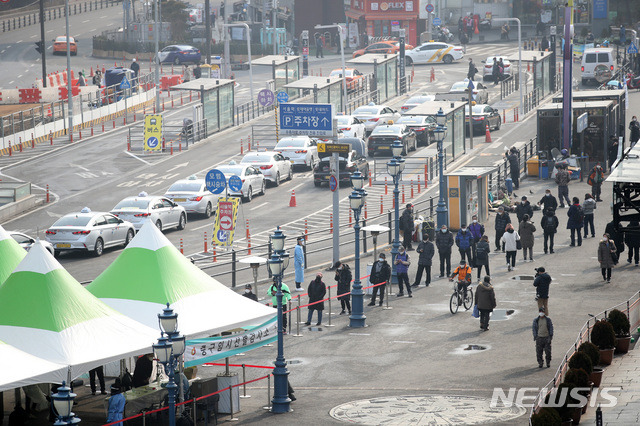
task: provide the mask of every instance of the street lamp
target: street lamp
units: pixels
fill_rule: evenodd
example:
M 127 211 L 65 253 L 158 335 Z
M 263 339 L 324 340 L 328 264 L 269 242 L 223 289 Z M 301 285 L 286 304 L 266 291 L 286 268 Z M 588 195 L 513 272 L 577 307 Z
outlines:
M 445 200 L 446 186 L 444 174 L 444 161 L 443 142 L 446 135 L 447 128 L 445 125 L 446 121 L 446 117 L 443 112 L 442 108 L 440 108 L 436 115 L 436 119 L 437 127 L 434 132 L 436 136 L 438 156 L 439 178 L 439 200 L 436 208 L 437 218 L 437 225 L 439 229 L 448 222 L 448 209 Z
M 169 380 L 166 387 L 168 391 L 169 415 L 169 426 L 176 426 L 176 393 L 178 386 L 175 382 L 175 372 L 178 366 L 178 362 L 185 349 L 185 337 L 180 335 L 177 329 L 177 320 L 178 314 L 171 309 L 168 302 L 167 307 L 163 309 L 163 313 L 157 315 L 162 336 L 158 339 L 158 343 L 153 345 L 154 355 L 163 366 Z
M 81 421 L 72 411 L 73 402 L 76 396 L 76 393 L 71 393 L 71 389 L 67 387 L 65 381 L 63 381 L 62 386 L 57 389 L 57 392 L 51 395 L 52 403 L 56 413 L 58 414 L 58 418 L 54 424 L 54 426 L 63 426 L 76 424 Z
M 246 258 L 240 259 L 239 262 L 245 264 L 249 264 L 253 272 L 254 286 L 253 286 L 255 291 L 256 297 L 260 300 L 258 288 L 258 270 L 261 265 L 266 263 L 268 259 L 256 256 L 252 256 Z
M 351 293 L 352 299 L 352 313 L 350 317 L 350 327 L 364 327 L 366 318 L 364 314 L 364 294 L 360 279 L 360 223 L 359 221 L 362 208 L 364 205 L 367 194 L 363 188 L 366 177 L 359 171 L 357 171 L 351 175 L 351 180 L 353 191 L 349 196 L 350 206 L 354 213 L 355 225 L 354 224 L 355 236 L 355 277 Z
M 400 157 L 404 146 L 400 140 L 395 140 L 392 146 L 392 151 L 393 157 L 387 164 L 387 171 L 392 176 L 394 185 L 395 224 L 395 228 L 394 239 L 391 252 L 392 256 L 392 265 L 391 284 L 397 284 L 397 271 L 395 263 L 395 259 L 399 251 L 399 199 L 399 183 L 401 179 L 402 171 L 404 170 L 405 160 Z
M 270 237 L 270 241 L 273 248 L 273 253 L 267 264 L 270 273 L 274 276 L 277 288 L 276 296 L 277 304 L 277 315 L 278 341 L 277 356 L 273 372 L 274 380 L 274 394 L 271 411 L 277 414 L 289 412 L 291 400 L 288 395 L 288 377 L 289 373 L 286 367 L 286 362 L 284 356 L 283 304 L 282 279 L 283 275 L 289 264 L 289 253 L 284 251 L 284 246 L 286 237 L 279 227 Z

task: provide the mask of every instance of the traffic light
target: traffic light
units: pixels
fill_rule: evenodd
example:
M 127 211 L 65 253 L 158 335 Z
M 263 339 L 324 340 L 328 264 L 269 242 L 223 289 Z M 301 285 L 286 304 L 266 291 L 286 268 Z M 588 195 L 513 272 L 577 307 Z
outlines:
M 42 54 L 44 51 L 44 42 L 42 41 L 38 41 L 34 44 L 36 44 L 36 51 L 40 54 Z

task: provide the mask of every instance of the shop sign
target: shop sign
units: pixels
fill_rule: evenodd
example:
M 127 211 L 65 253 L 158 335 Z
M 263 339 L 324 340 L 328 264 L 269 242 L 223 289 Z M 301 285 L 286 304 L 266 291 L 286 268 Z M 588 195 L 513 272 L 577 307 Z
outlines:
M 379 10 L 384 12 L 389 11 L 401 11 L 414 12 L 414 1 L 396 1 L 394 2 L 377 2 L 371 3 L 371 11 L 377 11 Z

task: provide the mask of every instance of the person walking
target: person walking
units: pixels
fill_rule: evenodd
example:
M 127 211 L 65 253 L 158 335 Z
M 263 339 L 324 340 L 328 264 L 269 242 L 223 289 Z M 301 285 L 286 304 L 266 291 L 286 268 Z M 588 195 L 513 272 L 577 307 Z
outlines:
M 473 258 L 472 263 L 476 264 L 477 250 L 477 245 L 480 240 L 485 233 L 484 225 L 480 224 L 477 219 L 477 215 L 472 215 L 472 223 L 468 227 L 469 232 L 470 232 L 473 238 L 472 250 L 472 254 Z
M 388 283 L 391 273 L 391 269 L 386 260 L 386 256 L 384 253 L 380 253 L 377 261 L 373 264 L 369 280 L 373 285 L 382 284 L 373 287 L 373 292 L 371 297 L 371 301 L 367 306 L 374 306 L 378 290 L 380 293 L 379 306 L 382 306 L 386 287 L 386 283 Z
M 594 217 L 594 211 L 597 207 L 596 201 L 591 195 L 587 193 L 584 200 L 583 205 L 583 211 L 584 219 L 583 223 L 584 229 L 584 238 L 586 239 L 588 235 L 588 229 L 590 225 L 592 238 L 595 238 Z
M 432 260 L 435 250 L 433 243 L 429 239 L 428 233 L 423 233 L 422 241 L 419 243 L 416 251 L 419 255 L 418 262 L 418 266 L 414 282 L 411 287 L 418 287 L 422 278 L 423 271 L 426 272 L 426 277 L 425 286 L 428 287 L 431 281 L 431 272 Z
M 631 148 L 639 139 L 640 141 L 640 124 L 638 121 L 636 116 L 634 115 L 631 120 L 629 126 L 630 134 L 629 139 L 631 144 Z
M 490 281 L 490 276 L 486 275 L 481 283 L 476 288 L 475 301 L 480 314 L 480 329 L 488 332 L 488 329 L 490 314 L 497 305 L 494 289 Z
M 620 254 L 625 251 L 624 234 L 619 230 L 619 226 L 616 226 L 615 222 L 611 221 L 606 225 L 605 229 L 605 233 L 609 235 L 609 240 L 611 240 L 615 243 L 616 249 L 616 253 L 620 259 Z
M 547 51 L 550 49 L 550 45 L 549 41 L 546 37 L 546 35 L 545 34 L 542 38 L 541 43 L 541 51 Z
M 132 62 L 130 66 L 130 69 L 134 72 L 134 76 L 136 80 L 137 80 L 139 76 L 140 66 L 136 58 L 133 58 Z
M 499 80 L 499 64 L 496 56 L 493 58 L 492 73 L 492 77 L 494 81 L 494 86 L 498 84 Z
M 527 261 L 527 250 L 529 253 L 529 261 L 532 262 L 533 260 L 532 254 L 533 252 L 534 240 L 535 242 L 534 234 L 536 231 L 536 227 L 530 219 L 529 215 L 525 214 L 522 221 L 520 222 L 518 232 L 520 234 L 521 244 L 523 252 L 523 261 Z
M 396 297 L 400 297 L 404 296 L 404 291 L 403 282 L 407 289 L 408 297 L 410 298 L 412 297 L 412 293 L 408 275 L 408 269 L 411 262 L 409 256 L 404 247 L 400 246 L 399 248 L 399 252 L 396 256 L 395 261 L 396 268 L 397 278 L 399 290 Z
M 316 58 L 320 58 L 318 57 L 324 58 L 323 51 L 323 43 L 322 39 L 319 34 L 316 34 L 315 40 L 316 48 Z
M 571 234 L 571 241 L 570 246 L 575 248 L 576 244 L 576 240 L 575 236 L 577 232 L 577 246 L 581 246 L 582 242 L 582 234 L 581 230 L 584 225 L 584 209 L 580 206 L 578 197 L 573 197 L 573 203 L 569 209 L 567 213 L 568 219 L 566 228 L 570 230 Z
M 549 250 L 552 255 L 554 252 L 553 248 L 554 246 L 554 237 L 556 232 L 559 225 L 559 222 L 555 214 L 553 209 L 549 208 L 549 209 L 545 211 L 540 224 L 543 231 L 544 241 L 544 253 L 547 254 Z
M 501 250 L 501 239 L 506 230 L 507 225 L 511 224 L 511 220 L 509 214 L 505 212 L 504 207 L 500 206 L 498 209 L 498 213 L 495 219 L 495 230 L 496 234 L 495 239 L 495 243 L 496 251 Z M 505 252 L 504 246 L 501 252 Z
M 536 273 L 533 284 L 534 287 L 536 287 L 536 298 L 537 304 L 539 311 L 542 307 L 544 309 L 545 315 L 549 315 L 548 303 L 549 295 L 549 289 L 552 279 L 544 267 L 540 267 L 535 269 Z
M 403 245 L 406 250 L 413 250 L 411 243 L 413 234 L 415 227 L 414 228 L 413 208 L 412 204 L 408 203 L 399 220 L 400 229 L 403 233 Z
M 595 196 L 595 201 L 602 202 L 601 195 L 601 187 L 604 180 L 604 171 L 602 167 L 599 162 L 598 162 L 590 172 L 588 178 L 587 182 L 592 188 L 592 193 L 594 198 Z
M 546 188 L 545 194 L 537 204 L 542 207 L 542 211 L 545 212 L 551 209 L 554 213 L 558 206 L 558 203 L 556 197 L 552 195 L 551 190 Z
M 463 49 L 463 54 L 466 54 L 466 50 L 467 46 L 469 43 L 469 38 L 465 31 L 461 31 L 463 32 L 459 32 L 459 39 Z
M 627 230 L 624 234 L 625 241 L 628 248 L 628 257 L 627 261 L 630 265 L 633 257 L 635 259 L 635 267 L 639 266 L 640 237 L 640 222 L 636 221 L 631 221 Z
M 480 240 L 477 244 L 476 252 L 475 265 L 477 269 L 477 273 L 478 281 L 480 281 L 481 273 L 483 265 L 485 268 L 486 275 L 490 276 L 489 263 L 489 258 L 490 248 L 489 239 L 487 235 L 483 235 Z
M 474 80 L 474 77 L 478 70 L 477 68 L 473 62 L 472 58 L 469 58 L 469 62 L 468 69 L 467 78 L 472 81 Z
M 511 271 L 515 266 L 516 258 L 518 247 L 518 241 L 520 241 L 520 237 L 518 233 L 511 224 L 507 224 L 506 231 L 501 237 L 501 241 L 504 245 L 506 252 L 506 259 L 508 271 Z
M 472 252 L 471 248 L 474 242 L 473 235 L 467 229 L 466 225 L 462 223 L 460 231 L 456 235 L 455 242 L 460 254 L 462 260 L 466 260 L 469 265 L 473 267 L 472 262 Z
M 538 315 L 533 321 L 532 326 L 533 337 L 536 345 L 536 356 L 539 368 L 543 368 L 543 353 L 546 360 L 546 365 L 548 369 L 552 358 L 551 353 L 551 345 L 554 331 L 553 328 L 553 324 L 551 320 L 545 313 L 544 308 L 540 308 Z
M 523 221 L 525 215 L 528 215 L 531 220 L 533 216 L 533 209 L 531 205 L 526 196 L 522 196 L 520 202 L 516 205 L 515 210 L 517 218 L 519 223 Z
M 92 396 L 96 394 L 96 375 L 97 375 L 100 387 L 101 394 L 106 395 L 105 385 L 104 372 L 103 366 L 99 366 L 95 368 L 90 370 L 89 371 L 89 377 Z
M 612 268 L 618 263 L 618 256 L 615 242 L 610 238 L 609 234 L 605 233 L 598 246 L 597 254 L 601 269 L 603 280 L 610 284 Z
M 322 322 L 322 312 L 324 309 L 324 302 L 323 300 L 326 293 L 326 285 L 322 280 L 323 274 L 319 272 L 314 280 L 309 284 L 308 291 L 309 300 L 308 315 L 305 325 L 310 326 L 313 315 L 313 311 L 317 311 L 317 316 L 318 320 L 316 324 L 318 327 Z
M 337 281 L 337 288 L 338 300 L 340 300 L 341 306 L 341 310 L 340 315 L 344 315 L 347 311 L 351 315 L 351 306 L 350 302 L 351 296 L 351 287 L 352 275 L 348 264 L 337 261 L 335 264 L 336 273 L 335 274 L 335 281 Z
M 304 272 L 305 264 L 303 244 L 304 238 L 302 237 L 298 237 L 294 251 L 295 284 L 297 288 L 294 290 L 300 292 L 305 290 L 301 286 L 304 281 Z
M 560 203 L 560 208 L 565 208 L 564 200 L 566 200 L 567 205 L 570 205 L 569 196 L 568 186 L 570 181 L 570 175 L 568 171 L 564 165 L 557 165 L 558 169 L 556 174 L 555 181 L 558 186 L 558 196 Z
M 192 72 L 188 65 L 184 65 L 183 72 L 183 80 L 184 82 L 188 82 L 191 81 L 192 73 Z
M 282 315 L 282 322 L 283 326 L 284 334 L 287 334 L 287 316 L 285 312 L 287 304 L 291 300 L 292 296 L 288 285 L 283 282 L 281 283 L 282 297 L 282 304 L 283 308 Z M 272 306 L 277 309 L 278 304 L 277 299 L 277 291 L 278 287 L 276 277 L 274 277 L 272 285 L 268 289 L 267 295 L 271 297 L 272 302 Z
M 257 295 L 252 292 L 252 286 L 251 284 L 247 284 L 246 283 L 244 292 L 242 295 L 247 298 L 249 299 L 257 302 L 258 300 Z
M 445 263 L 446 265 L 446 276 L 449 276 L 451 273 L 451 248 L 454 243 L 453 235 L 448 229 L 446 225 L 442 225 L 440 232 L 436 233 L 435 244 L 438 250 L 439 257 L 440 263 L 440 273 L 439 277 L 441 278 L 445 276 Z

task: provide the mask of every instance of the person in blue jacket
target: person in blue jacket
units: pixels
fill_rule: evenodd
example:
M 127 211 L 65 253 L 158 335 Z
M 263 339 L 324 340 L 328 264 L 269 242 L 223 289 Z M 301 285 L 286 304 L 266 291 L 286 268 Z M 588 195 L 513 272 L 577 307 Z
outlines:
M 460 231 L 456 234 L 455 242 L 459 250 L 461 256 L 461 260 L 465 260 L 472 266 L 471 264 L 473 260 L 471 252 L 471 248 L 474 243 L 474 238 L 471 232 L 469 232 L 465 224 L 462 224 Z
M 300 292 L 305 290 L 302 288 L 302 284 L 304 281 L 304 269 L 305 265 L 304 260 L 304 251 L 302 246 L 303 242 L 303 237 L 298 237 L 297 241 L 297 245 L 295 246 L 294 253 L 295 280 L 296 289 L 294 290 Z
M 121 392 L 121 388 L 115 384 L 111 386 L 111 396 L 108 403 L 108 413 L 106 422 L 109 423 L 124 419 L 123 418 L 126 400 L 124 395 Z M 122 426 L 124 423 L 120 422 L 115 425 Z

